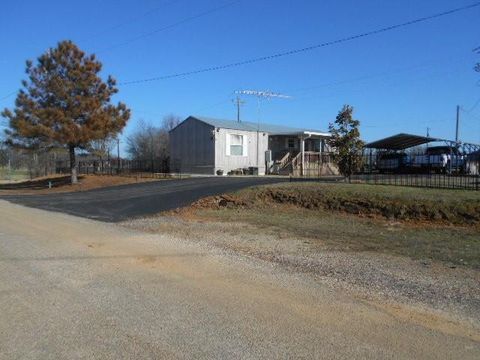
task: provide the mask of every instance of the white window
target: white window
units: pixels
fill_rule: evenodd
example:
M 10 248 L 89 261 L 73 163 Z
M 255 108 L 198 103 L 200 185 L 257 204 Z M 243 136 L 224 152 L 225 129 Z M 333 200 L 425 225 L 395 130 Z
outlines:
M 247 137 L 246 135 L 236 134 L 227 134 L 227 155 L 238 156 L 247 156 Z

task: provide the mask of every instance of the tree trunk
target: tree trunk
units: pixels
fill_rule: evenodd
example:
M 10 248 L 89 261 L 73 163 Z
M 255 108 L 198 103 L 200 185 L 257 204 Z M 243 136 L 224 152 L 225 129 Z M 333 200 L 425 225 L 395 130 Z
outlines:
M 76 184 L 78 183 L 78 179 L 77 172 L 78 174 L 77 167 L 75 152 L 75 146 L 71 145 L 69 145 L 70 164 L 71 182 L 72 184 Z

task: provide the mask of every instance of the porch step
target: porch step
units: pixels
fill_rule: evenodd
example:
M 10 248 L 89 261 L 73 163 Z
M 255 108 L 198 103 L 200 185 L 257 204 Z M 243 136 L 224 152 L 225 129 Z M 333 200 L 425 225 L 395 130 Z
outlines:
M 291 168 L 290 166 L 283 168 L 278 171 L 278 175 L 290 175 L 292 173 Z

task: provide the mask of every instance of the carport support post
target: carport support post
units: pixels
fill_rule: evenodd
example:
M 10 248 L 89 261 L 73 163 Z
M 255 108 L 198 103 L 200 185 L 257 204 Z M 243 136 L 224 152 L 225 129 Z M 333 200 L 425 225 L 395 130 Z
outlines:
M 300 138 L 300 142 L 301 160 L 301 176 L 304 176 L 304 170 L 305 152 L 305 139 L 302 135 Z

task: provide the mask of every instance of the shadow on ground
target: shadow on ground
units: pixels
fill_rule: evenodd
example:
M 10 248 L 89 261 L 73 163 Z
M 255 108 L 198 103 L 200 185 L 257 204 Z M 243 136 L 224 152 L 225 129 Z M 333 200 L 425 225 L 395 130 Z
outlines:
M 60 177 L 56 176 L 54 177 L 48 177 L 44 178 L 13 183 L 3 184 L 0 185 L 0 190 L 22 190 L 26 189 L 33 190 L 38 190 L 45 189 L 51 187 L 57 187 L 69 185 L 71 184 L 71 176 L 62 176 Z M 83 177 L 79 177 L 80 181 Z

